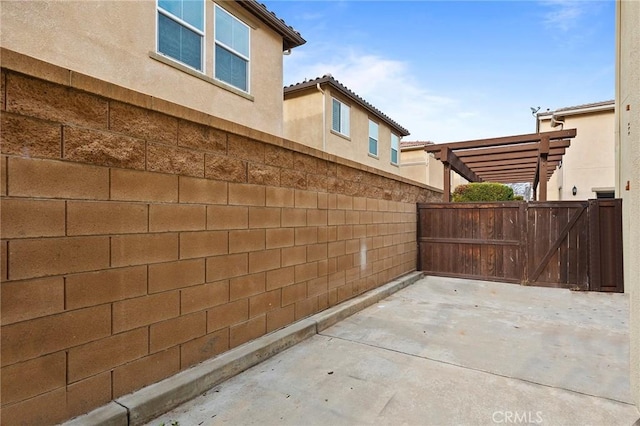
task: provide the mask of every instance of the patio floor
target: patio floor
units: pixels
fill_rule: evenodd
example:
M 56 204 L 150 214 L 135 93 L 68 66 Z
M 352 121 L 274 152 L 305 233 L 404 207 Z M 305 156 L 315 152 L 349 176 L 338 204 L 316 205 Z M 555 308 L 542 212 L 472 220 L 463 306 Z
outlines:
M 436 277 L 425 278 L 227 381 L 149 423 L 153 426 L 177 421 L 181 425 L 241 424 L 320 425 L 389 424 L 427 425 L 496 424 L 556 424 L 631 425 L 640 417 L 636 408 L 630 404 L 629 373 L 628 296 L 623 294 L 588 293 L 488 282 Z

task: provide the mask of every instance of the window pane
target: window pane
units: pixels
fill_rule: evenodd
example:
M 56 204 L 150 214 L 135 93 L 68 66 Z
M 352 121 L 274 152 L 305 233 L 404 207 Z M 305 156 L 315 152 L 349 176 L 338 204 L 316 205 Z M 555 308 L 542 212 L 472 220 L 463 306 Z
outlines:
M 201 0 L 183 0 L 183 12 L 182 19 L 188 23 L 201 30 L 204 30 L 204 2 Z
M 180 60 L 180 32 L 181 26 L 176 22 L 159 13 L 158 14 L 158 51 L 175 59 Z
M 201 59 L 202 49 L 201 45 L 202 41 L 202 37 L 198 34 L 190 30 L 185 27 L 181 27 L 181 45 L 182 49 L 181 56 L 181 61 L 201 71 Z
M 370 153 L 377 156 L 377 140 L 373 138 L 370 137 L 369 140 L 369 153 Z
M 182 18 L 181 8 L 181 4 L 180 0 L 158 0 L 158 6 L 164 10 L 170 13 L 179 18 Z
M 350 109 L 349 107 L 343 104 L 341 106 L 341 133 L 348 136 L 350 131 L 350 116 L 349 118 Z
M 244 56 L 249 57 L 249 28 L 239 20 L 230 14 L 218 7 L 216 7 L 215 32 L 215 39 Z
M 369 123 L 369 137 L 373 138 L 377 140 L 378 138 L 378 124 L 370 120 Z
M 398 164 L 398 155 L 399 141 L 399 137 L 396 135 L 392 133 L 391 136 L 391 162 L 394 164 Z
M 391 136 L 391 147 L 397 151 L 399 146 L 399 138 L 397 135 L 393 134 Z
M 230 47 L 233 47 L 233 20 L 232 16 L 227 13 L 220 8 L 216 6 L 215 13 L 215 39 L 220 42 Z
M 215 63 L 216 61 L 215 74 L 216 78 L 223 81 L 244 91 L 247 91 L 248 84 L 247 80 L 248 62 L 218 45 L 215 46 Z
M 159 13 L 158 14 L 158 51 L 170 57 L 186 64 L 198 70 L 202 69 L 201 61 L 202 53 L 202 37 L 198 34 L 186 28 L 169 18 Z
M 239 21 L 234 20 L 233 27 L 233 42 L 232 46 L 234 50 L 243 55 L 247 57 L 249 56 L 249 32 L 247 27 Z
M 204 4 L 203 0 L 159 0 L 158 5 L 159 7 L 195 27 L 201 30 L 204 30 Z
M 332 130 L 340 132 L 340 118 L 341 114 L 340 109 L 340 104 L 337 100 L 333 99 L 332 110 Z

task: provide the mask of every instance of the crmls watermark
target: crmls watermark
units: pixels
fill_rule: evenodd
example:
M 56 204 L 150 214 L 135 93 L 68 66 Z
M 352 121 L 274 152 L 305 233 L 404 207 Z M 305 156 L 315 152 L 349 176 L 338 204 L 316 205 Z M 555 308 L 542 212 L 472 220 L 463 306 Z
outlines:
M 493 422 L 497 424 L 540 424 L 543 422 L 542 411 L 510 411 L 506 410 L 504 411 L 495 411 L 492 416 Z

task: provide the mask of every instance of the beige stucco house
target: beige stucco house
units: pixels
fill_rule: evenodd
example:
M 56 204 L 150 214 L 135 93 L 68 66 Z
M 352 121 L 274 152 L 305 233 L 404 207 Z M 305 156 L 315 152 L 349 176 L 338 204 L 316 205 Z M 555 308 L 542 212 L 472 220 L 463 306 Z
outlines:
M 0 35 L 2 47 L 56 65 L 218 117 L 282 137 L 282 116 L 283 54 L 306 42 L 299 34 L 256 1 L 222 1 L 202 0 L 178 1 L 152 0 L 130 1 L 97 0 L 76 2 L 50 1 L 2 1 Z
M 335 79 L 330 74 L 325 76 L 289 86 L 284 88 L 284 136 L 289 139 L 335 155 L 395 174 L 400 175 L 400 157 L 399 148 L 401 138 L 409 134 L 407 130 Z
M 400 160 L 401 175 L 406 178 L 411 179 L 438 189 L 444 189 L 444 167 L 442 162 L 436 159 L 434 155 L 425 151 L 424 146 L 434 144 L 430 141 L 404 141 L 400 143 Z M 454 190 L 456 186 L 467 183 L 466 180 L 453 171 L 451 171 L 451 183 Z
M 577 129 L 577 136 L 571 140 L 571 145 L 566 151 L 561 164 L 556 170 L 547 184 L 547 200 L 582 200 L 598 198 L 613 198 L 615 189 L 615 143 L 614 139 L 615 111 L 614 100 L 564 108 L 537 114 L 537 131 L 544 132 L 565 128 Z
M 640 261 L 640 224 L 638 220 L 640 213 L 640 26 L 640 1 L 617 1 L 616 20 L 616 104 L 615 135 L 616 183 L 616 196 L 623 199 L 623 245 L 625 289 L 630 295 L 630 353 L 631 393 L 635 405 L 640 408 Z

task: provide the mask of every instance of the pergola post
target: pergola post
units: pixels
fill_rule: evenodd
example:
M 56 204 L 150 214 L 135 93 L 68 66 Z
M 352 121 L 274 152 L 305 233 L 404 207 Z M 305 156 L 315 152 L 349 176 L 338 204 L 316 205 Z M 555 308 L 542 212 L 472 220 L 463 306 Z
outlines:
M 447 162 L 443 162 L 444 168 L 444 187 L 443 191 L 444 191 L 443 201 L 446 202 L 450 202 L 451 200 L 451 167 L 449 163 Z
M 550 141 L 548 136 L 543 136 L 540 141 L 539 148 L 539 174 L 540 192 L 539 201 L 547 201 L 547 177 L 548 165 L 549 143 Z
M 451 166 L 448 160 L 449 155 L 449 151 L 448 147 L 442 147 L 440 154 L 440 158 L 443 164 L 443 202 L 451 202 Z

